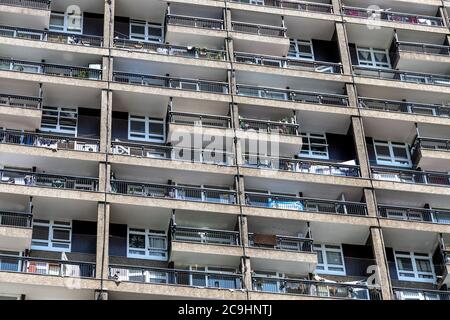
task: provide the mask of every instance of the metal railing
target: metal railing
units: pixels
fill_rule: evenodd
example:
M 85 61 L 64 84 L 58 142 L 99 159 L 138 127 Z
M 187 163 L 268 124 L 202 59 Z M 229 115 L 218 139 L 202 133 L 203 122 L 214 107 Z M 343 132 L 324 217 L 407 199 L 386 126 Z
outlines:
M 55 64 L 39 63 L 27 61 L 11 59 L 0 58 L 0 70 L 14 71 L 21 72 L 43 74 L 55 76 L 62 76 L 67 77 L 87 79 L 94 80 L 101 80 L 102 70 L 98 69 L 88 68 L 75 66 L 57 65 Z
M 450 300 L 450 291 L 427 290 L 411 288 L 402 288 L 394 287 L 393 290 L 394 295 L 394 299 L 399 300 Z
M 4 130 L 0 129 L 0 143 L 7 144 L 11 144 L 41 147 L 56 150 L 60 149 L 67 150 L 94 152 L 99 152 L 99 139 L 94 139 L 80 138 L 67 136 L 53 135 L 40 133 L 24 132 L 12 130 Z
M 19 212 L 2 211 L 1 209 L 0 214 L 0 226 L 10 226 L 14 227 L 31 228 L 32 226 L 32 214 Z
M 255 119 L 244 118 L 240 118 L 239 122 L 240 129 L 244 131 L 253 130 L 260 132 L 272 133 L 276 133 L 285 135 L 289 135 L 298 136 L 299 134 L 299 129 L 300 125 L 295 123 L 291 123 L 282 121 L 275 121 Z
M 411 83 L 424 84 L 446 86 L 450 86 L 450 76 L 423 73 L 404 71 L 388 69 L 363 67 L 357 66 L 353 66 L 353 71 L 356 76 L 360 76 L 380 79 L 401 81 Z
M 420 43 L 400 41 L 399 40 L 396 44 L 398 50 L 401 51 L 416 52 L 425 54 L 442 55 L 449 56 L 450 54 L 450 46 Z
M 189 201 L 228 204 L 236 204 L 236 191 L 231 190 L 196 187 L 159 184 L 146 183 L 118 180 L 111 180 L 111 193 L 138 196 L 182 200 Z
M 226 94 L 228 93 L 228 84 L 224 82 L 203 80 L 183 78 L 177 78 L 165 76 L 130 73 L 117 71 L 113 73 L 113 81 L 120 83 L 157 87 L 195 91 Z
M 114 38 L 114 47 L 116 48 L 129 50 L 134 51 L 143 51 L 149 53 L 164 55 L 186 57 L 188 58 L 203 59 L 219 61 L 223 61 L 227 60 L 227 56 L 225 51 L 223 50 L 205 49 L 196 47 L 190 48 L 182 46 L 140 41 L 121 38 Z
M 259 155 L 243 154 L 244 166 L 250 167 L 254 167 L 262 169 L 266 168 L 269 169 L 303 173 L 310 173 L 314 174 L 338 176 L 360 177 L 360 169 L 358 165 L 346 165 L 337 163 L 321 161 L 314 161 L 302 159 L 288 158 L 274 157 Z
M 404 207 L 400 206 L 384 205 L 378 204 L 378 215 L 383 218 L 400 220 L 426 222 L 433 223 L 446 224 L 450 224 L 450 210 L 446 211 L 447 210 L 434 209 L 418 208 Z
M 429 172 L 410 170 L 401 169 L 395 168 L 371 167 L 373 179 L 387 181 L 388 181 L 417 184 L 437 185 L 442 186 L 450 186 L 450 175 L 446 173 L 436 172 Z
M 43 173 L 39 173 L 24 171 L 4 169 L 0 169 L 0 183 L 7 184 L 42 187 L 46 187 L 58 189 L 65 189 L 85 191 L 98 191 L 98 178 L 83 177 L 59 175 Z
M 348 106 L 348 97 L 344 95 L 309 92 L 286 89 L 272 88 L 238 84 L 237 87 L 237 94 L 241 96 L 269 99 L 295 102 L 302 103 L 307 103 L 331 105 L 344 106 Z
M 440 151 L 450 151 L 450 139 L 435 138 L 427 137 L 422 137 L 418 136 L 413 143 L 413 146 L 411 152 L 413 152 L 416 150 L 422 149 L 426 149 Z
M 253 34 L 263 36 L 282 37 L 286 37 L 287 28 L 283 27 L 273 26 L 242 22 L 232 21 L 231 24 L 232 31 Z
M 42 98 L 16 95 L 6 94 L 1 94 L 0 92 L 0 105 L 8 106 L 27 109 L 38 109 L 38 110 L 42 108 Z
M 359 98 L 359 107 L 364 108 L 392 112 L 398 112 L 414 114 L 426 115 L 444 117 L 450 117 L 450 106 L 417 103 L 411 102 L 386 100 L 370 98 Z
M 197 126 L 207 127 L 222 128 L 231 128 L 231 117 L 227 116 L 216 115 L 195 113 L 188 112 L 170 111 L 169 114 L 169 122 L 175 124 Z
M 49 0 L 0 0 L 0 4 L 3 5 L 10 5 L 14 6 L 25 7 L 34 9 L 38 9 L 49 10 L 51 1 Z
M 103 37 L 99 36 L 79 34 L 74 34 L 43 30 L 21 28 L 9 26 L 4 26 L 0 25 L 0 36 L 18 38 L 22 39 L 42 41 L 56 43 L 90 46 L 101 47 L 103 44 Z
M 405 13 L 394 12 L 389 10 L 381 9 L 362 8 L 347 6 L 342 6 L 342 13 L 347 16 L 362 18 L 370 18 L 376 20 L 380 20 L 401 23 L 439 27 L 444 26 L 444 20 L 440 17 L 436 17 L 424 15 L 420 15 Z
M 311 71 L 323 73 L 331 73 L 342 74 L 343 72 L 342 64 L 338 63 L 334 63 L 321 61 L 308 61 L 275 56 L 261 55 L 252 54 L 248 53 L 237 52 L 233 55 L 235 56 L 235 61 L 239 63 L 253 64 L 270 67 L 293 69 L 294 70 Z
M 249 232 L 248 237 L 250 247 L 271 249 L 278 250 L 292 251 L 301 252 L 313 252 L 313 239 L 309 238 L 305 238 L 286 236 L 276 235 L 274 236 L 276 240 L 274 244 L 270 245 L 266 243 L 262 244 L 262 243 L 255 242 L 255 234 Z
M 58 276 L 81 278 L 95 278 L 95 263 L 75 261 L 28 257 L 22 257 L 10 255 L 0 255 L 0 271 L 26 273 L 39 275 Z
M 139 157 L 178 161 L 182 161 L 207 164 L 226 165 L 230 166 L 235 165 L 235 158 L 234 153 L 221 150 L 188 148 L 180 147 L 157 145 L 143 144 L 127 142 L 113 141 L 111 154 Z
M 259 276 L 252 276 L 253 290 L 258 291 L 276 293 L 281 293 L 294 294 L 318 297 L 329 298 L 353 299 L 364 300 L 381 300 L 381 293 L 376 289 L 371 289 L 364 285 L 325 282 L 297 279 L 271 277 Z
M 291 9 L 295 10 L 312 12 L 329 13 L 333 13 L 333 9 L 332 5 L 312 2 L 302 1 L 296 1 L 274 0 L 264 0 L 263 3 L 252 3 L 248 0 L 229 0 L 229 1 L 248 4 L 256 5 L 273 7 L 287 9 Z
M 182 227 L 176 226 L 172 233 L 172 240 L 176 241 L 187 242 L 191 242 L 209 244 L 232 245 L 234 246 L 239 245 L 240 241 L 239 232 L 233 231 L 220 230 L 212 229 L 203 229 L 186 227 Z
M 183 15 L 168 14 L 166 17 L 166 23 L 169 25 L 175 25 L 192 27 L 219 30 L 224 30 L 224 23 L 222 19 L 205 18 L 199 17 L 187 16 Z
M 133 266 L 111 265 L 109 267 L 109 278 L 118 281 L 122 281 L 144 283 L 174 285 L 200 287 L 230 289 L 242 289 L 242 277 L 240 274 L 228 273 L 194 271 L 178 269 L 169 269 Z
M 367 216 L 368 214 L 366 205 L 364 203 L 343 201 L 319 199 L 297 197 L 293 196 L 276 195 L 270 194 L 251 192 L 245 192 L 246 204 L 249 206 L 258 207 L 299 211 L 323 213 L 328 214 L 353 215 L 362 216 Z

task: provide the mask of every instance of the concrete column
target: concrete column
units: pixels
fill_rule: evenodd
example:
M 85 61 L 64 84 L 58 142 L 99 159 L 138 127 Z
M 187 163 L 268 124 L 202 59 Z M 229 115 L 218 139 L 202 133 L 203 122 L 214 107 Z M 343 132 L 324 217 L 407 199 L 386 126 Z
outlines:
M 332 0 L 331 3 L 333 7 L 333 11 L 335 14 L 339 14 L 340 12 L 341 5 L 341 1 L 339 0 Z
M 96 278 L 99 279 L 103 278 L 104 279 L 108 279 L 109 269 L 109 235 L 110 213 L 110 203 L 98 203 L 97 231 L 96 259 Z
M 104 29 L 103 33 L 104 37 L 103 46 L 107 48 L 113 46 L 114 32 L 114 26 L 115 4 L 115 0 L 105 0 L 104 13 Z
M 382 232 L 381 228 L 377 227 L 370 227 L 371 238 L 372 238 L 373 251 L 377 265 L 377 273 L 378 275 L 376 279 L 378 280 L 381 291 L 382 297 L 385 300 L 392 300 L 393 297 L 388 265 L 385 249 L 384 241 Z
M 244 182 L 244 178 L 245 177 L 241 176 L 239 178 L 238 180 L 238 176 L 235 176 L 235 186 L 238 193 L 238 203 L 242 205 L 245 205 L 245 193 Z
M 341 62 L 343 66 L 344 73 L 347 74 L 352 74 L 352 66 L 351 64 L 349 48 L 346 36 L 346 33 L 344 24 L 340 22 L 336 22 L 336 32 L 339 50 L 340 54 Z
M 243 257 L 242 260 L 241 267 L 241 271 L 243 275 L 243 283 L 244 289 L 251 290 L 253 289 L 252 282 L 252 271 L 251 267 L 250 258 L 246 257 Z
M 444 21 L 444 26 L 449 27 L 449 17 L 446 9 L 443 5 L 442 7 L 439 7 L 439 13 L 442 18 Z M 447 36 L 448 38 L 448 35 Z
M 102 162 L 100 163 L 99 164 L 99 192 L 110 192 L 110 184 L 111 168 L 110 164 L 104 163 L 106 162 Z
M 352 127 L 355 144 L 356 151 L 360 167 L 361 173 L 362 178 L 370 178 L 369 158 L 368 157 L 363 126 L 361 118 L 357 117 L 352 117 Z
M 237 165 L 241 166 L 243 163 L 242 154 L 243 148 L 241 139 L 238 139 L 236 136 L 234 140 L 234 148 L 236 149 L 236 153 L 235 153 L 237 157 L 236 162 Z M 233 127 L 237 130 L 240 130 L 239 119 L 239 108 L 237 104 L 232 104 L 231 107 L 232 113 L 231 111 L 232 123 Z
M 224 29 L 227 30 L 232 31 L 232 25 L 231 10 L 229 9 L 224 8 L 223 10 L 224 24 Z
M 101 102 L 100 137 L 100 153 L 108 153 L 110 150 L 111 141 L 112 137 L 112 92 L 107 90 L 102 90 L 101 97 Z
M 240 232 L 241 240 L 241 245 L 245 247 L 248 247 L 249 242 L 248 237 L 248 223 L 247 216 L 241 215 L 238 218 Z
M 368 212 L 368 216 L 375 217 L 377 216 L 377 208 L 376 204 L 375 195 L 374 191 L 370 189 L 364 189 L 364 199 L 365 197 Z
M 107 291 L 97 290 L 96 290 L 94 294 L 94 300 L 108 300 L 108 293 Z
M 354 85 L 350 83 L 347 83 L 345 86 L 346 92 L 348 97 L 349 107 L 356 108 L 360 107 L 359 106 L 357 93 L 356 89 Z
M 102 59 L 102 81 L 112 81 L 113 79 L 113 58 L 108 56 L 104 56 Z

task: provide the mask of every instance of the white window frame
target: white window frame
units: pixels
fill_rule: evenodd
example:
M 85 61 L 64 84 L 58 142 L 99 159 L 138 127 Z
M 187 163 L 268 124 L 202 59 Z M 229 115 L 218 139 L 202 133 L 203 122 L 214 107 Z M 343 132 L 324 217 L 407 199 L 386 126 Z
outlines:
M 356 52 L 358 63 L 359 66 L 368 67 L 368 68 L 387 69 L 392 69 L 392 67 L 388 51 L 387 49 L 381 49 L 369 47 L 360 47 L 356 46 Z M 383 53 L 385 54 L 387 59 L 387 63 L 386 64 L 378 62 L 375 59 L 375 53 Z M 367 52 L 370 56 L 370 60 L 361 60 L 359 54 L 360 51 Z
M 145 259 L 150 260 L 167 261 L 168 257 L 168 241 L 167 232 L 153 230 L 146 228 L 145 229 L 141 228 L 136 228 L 128 226 L 127 229 L 127 257 L 130 258 Z M 143 235 L 145 238 L 145 249 L 134 248 L 130 248 L 130 244 L 129 242 L 130 238 L 130 234 Z M 153 235 L 154 238 L 164 238 L 165 243 L 165 247 L 163 250 L 150 247 L 150 239 Z M 162 256 L 150 255 L 150 251 L 157 251 L 165 254 Z M 130 250 L 141 251 L 144 253 L 142 254 L 138 254 L 130 253 Z
M 31 249 L 38 250 L 52 251 L 61 252 L 71 252 L 72 230 L 72 221 L 59 221 L 67 224 L 57 224 L 58 221 L 50 220 L 45 220 L 37 221 L 33 221 L 33 226 L 39 226 L 48 227 L 49 231 L 49 236 L 47 240 L 36 240 L 32 239 Z M 58 230 L 62 230 L 69 231 L 69 241 L 55 240 L 54 237 L 54 229 Z M 59 247 L 55 247 L 56 244 L 67 244 L 67 248 Z M 36 241 L 43 244 L 32 244 Z
M 235 269 L 226 267 L 206 266 L 194 266 L 190 265 L 188 269 L 193 272 L 205 272 L 204 277 L 205 283 L 205 287 L 211 287 L 207 284 L 209 284 L 210 276 L 206 273 L 211 273 L 228 275 L 232 275 L 236 273 L 238 271 Z M 193 273 L 189 273 L 189 284 L 193 286 Z M 229 269 L 228 271 L 223 269 Z M 199 270 L 199 269 L 203 269 L 204 270 Z
M 164 34 L 164 26 L 161 24 L 154 23 L 146 21 L 132 20 L 131 19 L 129 26 L 129 39 L 132 40 L 144 42 L 155 43 L 161 43 L 163 42 Z M 158 37 L 150 36 L 148 32 L 149 27 L 158 28 L 162 29 L 161 30 L 161 37 Z M 132 27 L 134 26 L 139 26 L 144 27 L 144 35 L 135 33 L 132 32 Z
M 300 136 L 307 139 L 307 144 L 309 147 L 308 153 L 304 153 L 302 149 L 299 153 L 300 158 L 301 157 L 308 158 L 320 159 L 324 159 L 328 160 L 329 158 L 329 146 L 327 140 L 326 134 L 324 133 L 317 133 L 301 132 Z M 325 146 L 326 150 L 326 155 L 315 154 L 311 147 L 313 145 L 318 145 Z M 311 144 L 311 139 L 323 139 L 325 143 L 321 144 L 316 144 L 318 143 Z M 305 145 L 305 142 L 302 142 L 302 146 Z
M 166 135 L 166 123 L 164 119 L 158 119 L 146 116 L 135 115 L 129 114 L 128 119 L 128 139 L 136 141 L 155 142 L 164 143 Z M 139 122 L 143 122 L 145 126 L 145 133 L 133 132 L 131 130 L 131 121 Z M 150 123 L 163 124 L 163 131 L 161 135 L 151 133 L 150 135 L 149 128 Z M 141 136 L 143 137 L 136 137 Z
M 41 121 L 41 125 L 40 130 L 45 132 L 60 133 L 72 135 L 76 137 L 77 136 L 78 118 L 78 107 L 58 107 L 42 106 L 42 111 L 43 115 L 45 111 L 57 113 L 57 116 L 50 116 L 46 115 L 46 117 L 52 117 L 57 119 L 57 124 L 53 126 L 49 124 L 47 125 Z M 64 125 L 61 125 L 61 113 L 70 113 L 74 115 L 75 121 L 75 126 L 73 127 L 68 126 Z M 47 127 L 42 126 L 46 125 Z
M 373 145 L 377 164 L 382 165 L 394 166 L 411 168 L 412 164 L 411 157 L 408 144 L 389 141 L 375 140 L 374 138 Z M 394 157 L 394 150 L 393 152 L 394 147 L 399 148 L 404 148 L 406 152 L 407 159 L 402 159 Z M 388 147 L 390 153 L 389 157 L 383 155 L 379 155 L 377 151 L 377 146 L 381 146 Z
M 322 264 L 318 263 L 316 267 L 323 268 L 322 270 L 316 268 L 316 273 L 334 275 L 338 275 L 345 276 L 346 274 L 345 261 L 341 244 L 323 244 L 313 243 L 313 251 L 320 251 L 322 255 L 323 260 Z M 342 261 L 342 265 L 337 265 L 328 263 L 326 254 L 327 250 L 329 252 L 340 253 Z M 334 270 L 330 270 L 330 268 L 342 268 L 342 271 Z M 340 248 L 333 248 L 338 247 Z
M 313 44 L 311 40 L 291 39 L 290 40 L 290 46 L 294 45 L 295 51 L 296 52 L 289 51 L 288 56 L 288 58 L 306 61 L 315 61 L 315 56 L 314 51 Z M 304 46 L 309 46 L 311 51 L 311 54 L 305 54 L 304 52 L 300 52 L 299 47 L 303 45 Z M 290 55 L 293 54 L 295 55 Z
M 394 255 L 395 263 L 398 279 L 404 281 L 422 282 L 431 283 L 436 283 L 436 275 L 433 263 L 431 254 L 418 253 L 412 251 L 394 250 Z M 397 260 L 398 257 L 403 258 L 409 258 L 412 263 L 413 271 L 406 271 L 400 270 Z M 428 260 L 430 264 L 431 268 L 431 273 L 425 272 L 420 272 L 417 270 L 416 259 L 421 260 Z M 402 276 L 400 273 L 408 273 L 413 275 L 413 277 Z M 421 278 L 420 275 L 428 275 L 433 277 L 431 278 Z
M 51 12 L 51 17 L 52 15 L 56 16 L 63 17 L 64 21 L 62 28 L 61 30 L 60 27 L 62 26 L 51 25 L 50 23 L 49 28 L 50 31 L 54 31 L 62 33 L 77 34 L 83 34 L 84 13 L 82 12 L 81 11 L 80 22 L 80 27 L 81 27 L 79 31 L 71 30 L 69 30 L 69 24 L 68 22 L 70 18 L 70 16 L 67 11 L 63 13 L 61 12 Z

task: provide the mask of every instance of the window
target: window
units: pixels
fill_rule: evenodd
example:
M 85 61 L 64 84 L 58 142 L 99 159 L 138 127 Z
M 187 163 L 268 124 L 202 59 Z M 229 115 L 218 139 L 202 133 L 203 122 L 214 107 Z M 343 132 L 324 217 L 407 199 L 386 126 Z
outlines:
M 435 282 L 435 274 L 433 265 L 431 255 L 427 254 L 412 252 L 402 251 L 394 250 L 397 272 L 399 280 L 409 281 L 424 282 Z
M 146 229 L 128 228 L 128 257 L 134 258 L 159 260 L 166 261 L 167 259 L 167 237 L 165 231 L 159 231 Z
M 154 42 L 163 43 L 163 27 L 161 24 L 157 24 L 143 21 L 130 21 L 130 40 L 135 40 L 149 42 Z
M 220 288 L 233 289 L 239 289 L 238 282 L 232 275 L 236 273 L 236 270 L 229 268 L 216 267 L 208 266 L 205 267 L 201 266 L 190 266 L 188 270 L 192 271 L 189 276 L 189 284 L 193 286 L 206 287 Z
M 378 49 L 363 47 L 357 47 L 357 51 L 358 63 L 361 66 L 373 67 L 390 69 L 391 67 L 389 56 L 386 49 Z
M 301 60 L 309 60 L 314 61 L 314 53 L 313 48 L 312 41 L 308 40 L 304 40 L 290 39 L 290 46 L 289 50 L 288 55 L 289 58 L 293 58 Z
M 316 268 L 316 272 L 325 274 L 342 275 L 346 275 L 345 266 L 344 262 L 342 249 L 341 245 L 334 245 L 314 244 L 314 249 L 317 253 L 318 257 L 318 263 Z
M 82 34 L 83 28 L 83 13 L 80 14 L 72 12 L 67 12 L 63 13 L 57 12 L 52 12 L 50 18 L 50 23 L 49 28 L 51 31 L 55 31 L 67 33 L 73 33 Z
M 31 248 L 37 250 L 44 250 L 64 252 L 70 252 L 71 248 L 71 230 L 72 226 L 71 222 L 67 222 L 48 220 L 33 220 L 32 244 Z
M 42 131 L 68 134 L 76 136 L 77 134 L 77 123 L 78 113 L 77 108 L 55 107 L 43 106 L 42 116 L 41 129 Z
M 154 142 L 165 142 L 165 123 L 163 119 L 144 116 L 129 115 L 129 130 L 128 139 L 132 140 Z
M 406 167 L 411 167 L 412 165 L 409 149 L 408 145 L 404 143 L 399 143 L 388 141 L 384 141 L 374 140 L 374 147 L 376 158 L 377 164 L 386 165 Z
M 19 258 L 9 257 L 4 257 L 0 256 L 0 271 L 19 271 L 20 269 L 20 262 Z M 15 256 L 20 257 L 22 253 L 18 252 L 6 251 L 0 250 L 0 255 L 11 256 Z
M 328 146 L 326 136 L 325 134 L 301 133 L 302 141 L 303 139 L 302 148 L 300 155 L 302 157 L 316 158 L 325 159 L 329 159 Z

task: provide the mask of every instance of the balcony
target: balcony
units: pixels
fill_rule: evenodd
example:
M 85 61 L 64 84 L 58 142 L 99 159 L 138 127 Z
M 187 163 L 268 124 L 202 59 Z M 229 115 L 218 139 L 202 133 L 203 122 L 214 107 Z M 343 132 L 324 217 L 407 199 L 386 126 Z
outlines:
M 312 297 L 328 299 L 347 299 L 370 300 L 381 300 L 381 296 L 379 291 L 375 289 L 372 289 L 364 285 L 327 282 L 314 281 L 301 279 L 282 278 L 254 276 L 252 278 L 254 292 L 255 291 L 270 293 L 285 294 L 302 295 Z
M 393 288 L 394 299 L 397 300 L 450 300 L 450 292 L 446 291 L 431 290 L 427 290 L 411 288 Z
M 31 244 L 32 232 L 31 228 L 32 226 L 32 215 L 27 213 L 6 211 L 0 210 L 0 248 L 7 249 L 14 251 L 22 251 L 29 248 Z
M 48 28 L 50 16 L 50 0 L 0 0 L 0 20 L 3 23 L 12 24 L 16 24 L 24 26 L 39 28 Z
M 441 171 L 446 172 L 449 168 L 448 163 L 450 160 L 450 139 L 446 139 L 425 137 L 417 136 L 414 142 L 411 150 L 412 158 L 414 162 L 415 166 L 422 168 L 424 170 L 428 170 Z
M 0 94 L 0 127 L 6 127 L 12 129 L 18 129 L 33 130 L 39 128 L 41 123 L 42 113 L 41 109 L 42 107 L 42 98 L 5 94 Z
M 449 286 L 450 284 L 450 247 L 449 243 L 450 239 L 447 234 L 441 238 L 441 251 L 443 259 L 442 272 L 442 277 L 439 283 L 441 285 L 445 285 Z
M 215 265 L 234 267 L 238 267 L 242 254 L 242 248 L 239 247 L 240 241 L 239 232 L 223 230 L 194 228 L 175 226 L 172 229 L 172 236 L 170 261 L 174 261 L 176 265 L 195 265 L 202 262 L 207 262 L 211 265 Z
M 422 222 L 442 224 L 450 224 L 450 211 L 438 209 L 414 208 L 409 207 L 395 206 L 386 205 L 378 204 L 378 215 L 383 218 L 400 220 L 418 222 Z
M 181 125 L 196 126 L 216 128 L 231 128 L 231 117 L 227 116 L 216 115 L 195 113 L 187 112 L 169 111 L 169 123 Z
M 323 3 L 319 3 L 303 1 L 267 0 L 263 1 L 263 3 L 256 3 L 249 0 L 230 0 L 233 2 L 243 4 L 249 4 L 253 6 L 265 6 L 273 8 L 285 9 L 299 11 L 313 12 L 322 13 L 326 13 L 330 14 L 333 13 L 333 9 L 332 5 Z
M 195 46 L 209 48 L 222 48 L 224 45 L 224 40 L 226 36 L 224 25 L 224 21 L 221 19 L 206 18 L 174 14 L 166 14 L 166 42 L 184 46 Z

